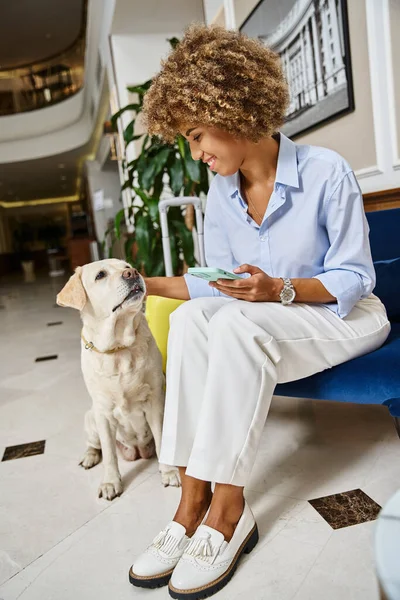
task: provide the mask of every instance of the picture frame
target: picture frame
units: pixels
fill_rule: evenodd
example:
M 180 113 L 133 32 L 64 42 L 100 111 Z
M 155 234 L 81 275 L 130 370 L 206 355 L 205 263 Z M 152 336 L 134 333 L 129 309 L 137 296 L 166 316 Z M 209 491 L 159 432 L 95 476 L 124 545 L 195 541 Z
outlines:
M 348 20 L 347 0 L 261 0 L 238 29 L 250 37 L 257 38 L 280 55 L 285 75 L 289 85 L 290 101 L 285 123 L 280 130 L 291 139 L 314 130 L 354 111 L 355 109 Z

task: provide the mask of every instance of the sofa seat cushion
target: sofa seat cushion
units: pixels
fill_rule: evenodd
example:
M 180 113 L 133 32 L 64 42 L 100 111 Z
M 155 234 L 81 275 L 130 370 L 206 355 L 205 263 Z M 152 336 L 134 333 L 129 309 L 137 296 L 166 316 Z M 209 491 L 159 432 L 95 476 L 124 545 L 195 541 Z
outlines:
M 392 328 L 388 338 L 384 345 L 375 351 L 314 375 L 310 377 L 288 383 L 276 385 L 275 395 L 332 400 L 358 403 L 373 404 L 386 404 L 394 416 L 400 416 L 400 323 L 392 323 Z

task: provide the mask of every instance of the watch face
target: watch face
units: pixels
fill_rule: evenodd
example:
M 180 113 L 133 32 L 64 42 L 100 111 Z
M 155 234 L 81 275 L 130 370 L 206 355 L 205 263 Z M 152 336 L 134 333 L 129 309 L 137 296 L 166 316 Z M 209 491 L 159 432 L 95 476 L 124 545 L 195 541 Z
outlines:
M 283 303 L 288 303 L 292 302 L 295 296 L 295 292 L 294 289 L 288 288 L 284 288 L 282 291 L 280 296 Z

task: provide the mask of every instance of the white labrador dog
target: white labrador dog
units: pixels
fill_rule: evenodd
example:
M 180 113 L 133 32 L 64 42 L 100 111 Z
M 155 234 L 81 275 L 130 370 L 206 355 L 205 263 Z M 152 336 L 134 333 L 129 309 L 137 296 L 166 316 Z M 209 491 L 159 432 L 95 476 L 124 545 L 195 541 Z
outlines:
M 145 283 L 139 272 L 121 260 L 110 259 L 94 262 L 78 268 L 57 297 L 57 303 L 61 306 L 79 309 L 83 324 L 81 346 L 81 362 L 84 379 L 93 402 L 92 409 L 86 413 L 85 420 L 88 447 L 80 464 L 87 470 L 99 463 L 103 454 L 104 477 L 99 489 L 99 497 L 111 500 L 122 493 L 122 484 L 117 459 L 116 444 L 126 460 L 134 460 L 139 457 L 148 458 L 154 455 L 154 448 L 159 457 L 164 407 L 164 376 L 162 370 L 162 359 L 141 308 L 145 297 Z M 159 464 L 163 485 L 180 486 L 178 470 L 174 467 Z

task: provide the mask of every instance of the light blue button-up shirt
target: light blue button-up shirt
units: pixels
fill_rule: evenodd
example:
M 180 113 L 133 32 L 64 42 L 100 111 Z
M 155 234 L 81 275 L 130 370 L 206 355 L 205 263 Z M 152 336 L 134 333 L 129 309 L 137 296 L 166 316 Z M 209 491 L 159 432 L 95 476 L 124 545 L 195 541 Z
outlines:
M 275 185 L 260 227 L 248 214 L 247 205 L 241 194 L 239 172 L 227 177 L 216 175 L 211 183 L 207 200 L 204 227 L 205 251 L 207 265 L 231 271 L 242 264 L 247 263 L 258 267 L 272 277 L 307 278 L 317 278 L 338 302 L 325 305 L 342 318 L 349 313 L 356 302 L 370 294 L 375 286 L 375 275 L 368 237 L 369 227 L 365 216 L 361 191 L 355 176 L 348 163 L 336 152 L 322 147 L 295 144 L 281 133 Z M 209 286 L 207 281 L 190 275 L 185 275 L 190 297 L 221 296 L 219 291 Z

